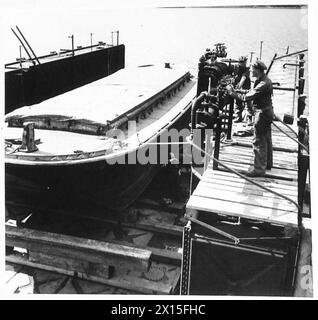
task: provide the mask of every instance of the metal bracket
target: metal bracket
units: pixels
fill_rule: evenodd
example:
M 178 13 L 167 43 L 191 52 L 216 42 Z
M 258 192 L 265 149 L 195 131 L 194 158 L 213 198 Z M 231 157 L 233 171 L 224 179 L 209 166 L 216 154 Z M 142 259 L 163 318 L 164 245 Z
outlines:
M 285 63 L 284 62 L 283 67 L 285 70 L 286 66 L 294 66 L 299 67 L 300 65 L 299 64 L 289 63 Z
M 230 234 L 212 226 L 195 218 L 191 217 L 187 217 L 190 221 L 199 225 L 203 227 L 208 229 L 209 230 L 221 235 L 234 241 L 235 245 L 237 245 L 240 243 L 240 239 Z

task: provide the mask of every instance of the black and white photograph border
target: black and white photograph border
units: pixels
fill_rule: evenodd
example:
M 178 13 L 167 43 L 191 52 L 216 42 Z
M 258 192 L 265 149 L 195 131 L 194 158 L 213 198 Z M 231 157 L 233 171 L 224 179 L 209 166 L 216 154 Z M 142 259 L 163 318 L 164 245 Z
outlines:
M 1 153 L 1 189 L 3 220 L 1 227 L 1 300 L 74 299 L 143 299 L 247 300 L 252 299 L 280 300 L 317 299 L 316 245 L 316 182 L 316 127 L 311 120 L 316 118 L 315 95 L 317 65 L 315 35 L 318 7 L 315 1 L 150 0 L 130 1 L 69 0 L 65 1 L 5 0 L 0 5 L 1 62 L 4 69 L 0 77 L 3 118 L 1 130 L 6 152 Z

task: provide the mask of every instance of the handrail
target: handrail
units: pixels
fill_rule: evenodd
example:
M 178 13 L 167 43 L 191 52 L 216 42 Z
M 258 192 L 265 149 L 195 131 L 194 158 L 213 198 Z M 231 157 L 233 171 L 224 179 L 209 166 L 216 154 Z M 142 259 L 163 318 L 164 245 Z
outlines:
M 274 115 L 274 120 L 276 120 L 280 122 L 285 126 L 291 131 L 298 137 L 298 133 L 291 127 L 282 120 L 276 115 Z
M 275 53 L 268 68 L 266 72 L 266 75 L 268 75 L 275 60 L 277 56 L 277 53 Z
M 104 46 L 107 44 L 103 42 L 104 43 L 99 43 L 89 46 L 81 47 L 79 48 L 75 48 L 74 51 L 75 52 L 92 48 L 100 46 Z M 38 59 L 42 59 L 52 57 L 57 56 L 60 54 L 56 52 L 54 53 L 48 54 L 46 55 L 38 56 Z M 15 62 L 6 63 L 5 66 L 5 67 L 17 64 L 19 63 L 19 61 L 15 61 Z M 73 49 L 65 49 L 62 54 L 66 54 L 73 51 L 71 50 Z M 34 58 L 29 58 L 31 59 L 26 59 L 25 63 L 26 62 L 31 62 L 36 59 Z
M 287 57 L 301 53 L 308 51 L 308 48 L 303 50 L 298 51 L 288 54 L 281 56 L 275 58 L 275 60 L 277 60 Z

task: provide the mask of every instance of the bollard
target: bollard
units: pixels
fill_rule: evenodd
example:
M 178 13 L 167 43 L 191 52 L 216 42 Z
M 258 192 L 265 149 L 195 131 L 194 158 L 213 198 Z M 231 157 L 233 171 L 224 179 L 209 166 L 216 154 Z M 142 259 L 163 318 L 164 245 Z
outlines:
M 34 123 L 30 122 L 26 122 L 28 123 L 24 123 L 23 131 L 22 144 L 20 148 L 19 147 L 19 151 L 29 152 L 33 152 L 38 150 L 35 143 L 34 127 Z

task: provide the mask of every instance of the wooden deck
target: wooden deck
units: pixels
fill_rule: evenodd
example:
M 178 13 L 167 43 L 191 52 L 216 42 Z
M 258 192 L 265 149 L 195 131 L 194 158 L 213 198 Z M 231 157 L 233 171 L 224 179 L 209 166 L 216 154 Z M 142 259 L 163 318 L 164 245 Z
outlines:
M 292 203 L 251 183 L 235 174 L 226 170 L 219 166 L 218 170 L 213 170 L 212 162 L 210 162 L 199 183 L 190 198 L 186 206 L 188 213 L 194 211 L 202 211 L 212 214 L 219 214 L 229 216 L 234 216 L 277 224 L 283 226 L 297 226 L 297 207 Z M 298 193 L 297 182 L 298 177 L 297 170 L 297 144 L 285 136 L 276 128 L 272 125 L 273 145 L 274 149 L 273 156 L 273 168 L 267 171 L 265 177 L 251 178 L 256 182 L 297 202 Z M 221 144 L 220 155 L 219 159 L 229 167 L 240 172 L 247 171 L 253 162 L 253 153 L 251 141 L 252 137 L 234 137 L 234 144 Z M 288 130 L 281 124 L 276 122 L 283 130 Z M 234 126 L 234 130 L 238 129 Z M 278 151 L 283 149 L 286 151 Z
M 188 213 L 195 211 L 202 211 L 212 215 L 219 214 L 229 216 L 233 216 L 267 222 L 283 226 L 297 226 L 297 219 L 298 209 L 294 204 L 249 182 L 245 179 L 219 166 L 218 170 L 213 170 L 212 160 L 207 166 L 202 178 L 190 198 L 186 206 Z M 267 171 L 265 177 L 251 178 L 256 182 L 297 202 L 298 198 L 298 172 L 297 157 L 298 147 L 297 143 L 290 139 L 274 126 L 274 124 L 294 138 L 298 139 L 295 134 L 276 120 L 272 126 L 273 158 L 273 168 Z M 221 144 L 219 158 L 225 165 L 242 173 L 248 170 L 253 163 L 252 136 L 245 137 L 233 135 L 234 132 L 246 130 L 243 123 L 233 124 L 232 132 L 233 144 Z M 275 60 L 269 75 L 273 82 L 284 88 L 294 88 L 295 69 L 292 65 L 284 68 L 284 64 L 296 64 L 296 56 Z M 296 116 L 297 102 L 297 93 L 281 90 L 274 90 L 273 101 L 274 112 L 278 117 L 283 118 L 284 113 Z M 294 131 L 298 131 L 297 127 L 293 126 Z M 307 86 L 304 93 L 307 94 Z

